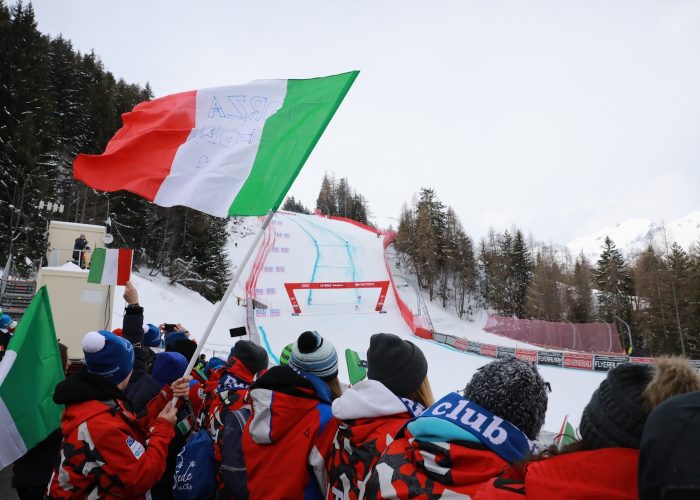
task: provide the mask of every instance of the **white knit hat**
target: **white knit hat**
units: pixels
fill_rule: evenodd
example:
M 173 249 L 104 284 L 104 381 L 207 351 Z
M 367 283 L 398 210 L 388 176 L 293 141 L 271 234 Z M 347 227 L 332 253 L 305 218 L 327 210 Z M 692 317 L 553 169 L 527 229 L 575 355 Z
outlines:
M 300 335 L 296 343 L 293 344 L 292 352 L 289 361 L 289 366 L 295 369 L 309 373 L 317 376 L 325 381 L 329 381 L 336 377 L 338 373 L 338 362 L 337 353 L 334 346 L 328 340 L 324 339 L 315 331 L 306 331 Z

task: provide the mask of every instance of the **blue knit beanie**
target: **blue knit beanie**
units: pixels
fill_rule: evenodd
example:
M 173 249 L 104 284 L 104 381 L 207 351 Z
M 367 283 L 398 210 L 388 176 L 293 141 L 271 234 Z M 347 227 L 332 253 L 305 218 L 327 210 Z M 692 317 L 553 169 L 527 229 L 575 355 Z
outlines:
M 327 382 L 335 378 L 338 373 L 338 360 L 336 350 L 330 341 L 323 339 L 316 331 L 306 331 L 300 335 L 296 343 L 294 343 L 288 365 L 292 368 L 315 375 Z
M 158 327 L 152 324 L 148 324 L 143 326 L 144 334 L 144 345 L 148 347 L 152 347 L 156 348 L 161 347 L 162 341 L 160 335 L 160 331 Z
M 177 352 L 161 352 L 156 354 L 152 372 L 152 376 L 161 386 L 168 385 L 183 376 L 188 363 L 184 355 Z
M 6 314 L 2 314 L 0 317 L 0 329 L 5 329 L 9 328 L 12 322 L 12 320 L 10 316 Z
M 127 340 L 107 331 L 94 331 L 86 333 L 82 341 L 82 347 L 88 372 L 107 378 L 115 384 L 119 384 L 127 378 L 133 369 L 134 361 L 134 352 L 132 344 Z

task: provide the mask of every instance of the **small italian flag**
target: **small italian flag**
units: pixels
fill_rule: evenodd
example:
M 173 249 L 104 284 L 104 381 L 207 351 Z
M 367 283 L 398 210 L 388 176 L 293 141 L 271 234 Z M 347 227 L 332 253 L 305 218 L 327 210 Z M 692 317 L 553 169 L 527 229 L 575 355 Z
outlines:
M 561 449 L 568 444 L 572 443 L 576 440 L 576 436 L 574 428 L 568 420 L 568 413 L 563 422 L 559 435 L 556 436 L 554 443 L 558 449 Z
M 74 162 L 74 177 L 92 187 L 104 191 L 128 190 L 164 207 L 183 205 L 215 216 L 242 215 L 264 215 L 270 210 L 276 210 L 359 73 L 355 71 L 327 77 L 302 80 L 258 80 L 247 84 L 205 89 L 170 95 L 137 105 L 132 112 L 122 115 L 123 126 L 110 141 L 102 155 L 79 155 Z
M 64 378 L 61 360 L 46 287 L 42 287 L 36 295 L 18 325 L 0 365 L 0 470 L 23 455 L 59 427 L 62 407 L 54 403 L 52 398 L 56 384 Z
M 125 285 L 130 278 L 133 256 L 133 249 L 124 248 L 114 249 L 98 248 L 94 250 L 90 264 L 90 268 L 88 276 L 88 283 L 112 285 Z

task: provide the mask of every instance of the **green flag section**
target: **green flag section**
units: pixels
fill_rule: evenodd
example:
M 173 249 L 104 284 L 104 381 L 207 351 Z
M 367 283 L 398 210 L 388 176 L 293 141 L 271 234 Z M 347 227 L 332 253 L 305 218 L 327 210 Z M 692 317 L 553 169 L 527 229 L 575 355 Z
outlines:
M 350 349 L 345 349 L 345 355 L 349 378 L 351 386 L 361 382 L 366 376 L 367 370 L 363 365 L 357 352 Z
M 568 420 L 568 415 L 566 415 L 561 428 L 559 435 L 555 438 L 554 443 L 560 450 L 567 445 L 572 443 L 576 440 L 576 436 L 574 428 Z
M 140 104 L 123 116 L 123 126 L 110 141 L 102 155 L 79 155 L 74 162 L 74 177 L 92 187 L 104 191 L 128 190 L 164 207 L 183 205 L 215 216 L 242 215 L 262 215 L 277 209 L 358 75 L 357 71 L 319 78 L 301 79 L 257 80 L 246 84 L 204 89 L 170 95 Z
M 52 399 L 55 386 L 64 377 L 48 295 L 46 287 L 42 287 L 32 301 L 9 344 L 4 357 L 0 363 L 0 470 L 24 454 L 59 427 L 62 407 L 54 403 Z

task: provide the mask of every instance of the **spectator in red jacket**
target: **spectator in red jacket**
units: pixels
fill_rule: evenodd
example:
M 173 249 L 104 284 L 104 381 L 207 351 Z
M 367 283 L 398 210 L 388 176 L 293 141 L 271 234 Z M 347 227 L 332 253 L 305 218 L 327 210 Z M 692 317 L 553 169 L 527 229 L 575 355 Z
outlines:
M 224 426 L 224 420 L 226 413 L 238 410 L 246 403 L 245 399 L 256 374 L 268 368 L 268 359 L 267 350 L 248 340 L 239 340 L 231 350 L 227 362 L 217 371 L 212 379 L 212 384 L 205 383 L 202 392 L 203 396 L 198 419 L 201 426 L 209 431 L 213 443 L 215 463 L 219 466 L 222 460 L 222 453 L 221 449 Z M 217 486 L 220 491 L 224 486 L 222 477 L 218 473 L 217 478 Z
M 365 488 L 366 498 L 413 498 L 428 499 L 455 496 L 473 496 L 481 486 L 511 464 L 522 460 L 532 452 L 534 447 L 531 441 L 537 437 L 544 422 L 547 405 L 547 389 L 535 366 L 515 358 L 506 358 L 489 363 L 478 370 L 467 385 L 463 396 L 455 392 L 445 396 L 409 423 L 389 446 L 378 462 Z
M 331 418 L 331 401 L 342 393 L 337 379 L 338 367 L 337 353 L 333 345 L 316 332 L 307 331 L 301 334 L 294 346 L 287 366 L 276 366 L 263 373 L 251 386 L 250 397 L 253 403 L 252 414 L 243 433 L 242 446 L 247 472 L 247 484 L 251 500 L 275 498 L 279 499 L 322 498 L 322 493 L 308 465 L 309 457 L 316 442 Z
M 381 333 L 372 336 L 367 354 L 368 379 L 358 383 L 333 402 L 331 409 L 338 425 L 328 425 L 312 454 L 311 463 L 320 485 L 327 498 L 357 499 L 363 497 L 364 484 L 383 452 L 407 421 L 419 415 L 434 402 L 427 376 L 428 367 L 425 356 L 417 346 L 392 334 Z
M 62 499 L 73 499 L 113 497 L 146 498 L 149 490 L 163 474 L 168 445 L 173 435 L 173 426 L 177 410 L 170 401 L 173 395 L 181 397 L 187 396 L 189 377 L 179 379 L 171 387 L 167 387 L 148 405 L 146 416 L 139 420 L 130 410 L 123 391 L 129 381 L 134 363 L 134 348 L 127 340 L 105 331 L 87 333 L 82 342 L 87 370 L 74 375 L 56 386 L 54 401 L 58 404 L 65 404 L 61 425 L 63 440 L 61 444 L 61 460 L 53 475 L 49 489 L 49 498 Z
M 637 499 L 637 468 L 640 442 L 648 411 L 643 392 L 652 378 L 653 368 L 648 365 L 627 363 L 619 366 L 609 371 L 607 377 L 600 385 L 583 411 L 580 428 L 581 440 L 566 447 L 559 452 L 553 447 L 513 468 L 519 478 L 498 478 L 489 482 L 475 497 L 481 499 L 581 499 L 601 498 L 612 499 Z

